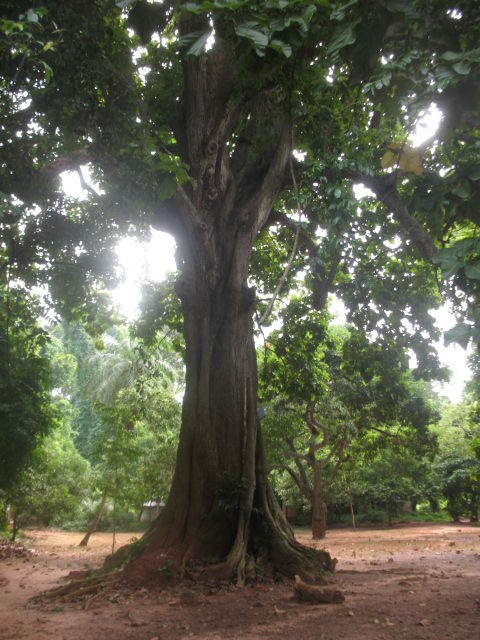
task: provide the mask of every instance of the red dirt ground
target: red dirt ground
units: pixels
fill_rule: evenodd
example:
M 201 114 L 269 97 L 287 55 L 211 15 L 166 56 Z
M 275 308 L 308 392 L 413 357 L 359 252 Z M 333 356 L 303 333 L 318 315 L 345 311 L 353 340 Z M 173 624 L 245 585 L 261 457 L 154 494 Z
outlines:
M 237 590 L 228 585 L 203 594 L 186 586 L 157 593 L 141 589 L 133 593 L 120 590 L 94 602 L 85 610 L 80 603 L 54 603 L 33 606 L 28 600 L 39 592 L 59 585 L 70 570 L 98 566 L 111 547 L 111 534 L 95 534 L 87 550 L 77 548 L 82 534 L 53 531 L 28 531 L 26 542 L 31 551 L 30 558 L 12 557 L 0 560 L 0 640 L 173 640 L 192 637 L 213 640 L 228 638 L 246 638 L 253 640 L 271 638 L 299 638 L 303 640 L 428 640 L 440 638 L 463 640 L 480 638 L 480 528 L 465 524 L 459 525 L 428 524 L 381 529 L 330 530 L 323 545 L 339 560 L 335 582 L 345 592 L 345 603 L 329 605 L 302 604 L 293 600 L 291 582 L 261 584 Z M 117 539 L 122 544 L 129 541 L 132 535 L 122 533 Z M 301 542 L 311 543 L 307 535 L 299 534 Z

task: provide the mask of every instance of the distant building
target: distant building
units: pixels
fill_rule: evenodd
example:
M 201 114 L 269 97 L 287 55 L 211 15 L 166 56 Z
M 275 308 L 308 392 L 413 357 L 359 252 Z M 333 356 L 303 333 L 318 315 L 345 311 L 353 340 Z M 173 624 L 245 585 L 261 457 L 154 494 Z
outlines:
M 162 501 L 159 502 L 155 501 L 149 501 L 143 504 L 140 519 L 141 522 L 151 522 L 156 519 L 166 504 Z

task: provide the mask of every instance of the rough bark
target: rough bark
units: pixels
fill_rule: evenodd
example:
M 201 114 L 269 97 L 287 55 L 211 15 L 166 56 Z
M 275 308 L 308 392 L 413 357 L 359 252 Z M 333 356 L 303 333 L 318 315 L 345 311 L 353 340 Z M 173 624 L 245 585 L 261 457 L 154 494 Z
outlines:
M 313 460 L 312 463 L 314 473 L 313 484 L 312 509 L 312 539 L 321 539 L 325 537 L 326 533 L 326 517 L 327 507 L 323 498 L 323 469 L 321 465 L 317 460 Z
M 314 501 L 312 511 L 312 539 L 323 539 L 326 535 L 327 524 L 326 520 L 327 506 L 325 502 L 322 499 Z
M 328 554 L 304 550 L 295 540 L 268 485 L 266 459 L 257 416 L 257 376 L 252 320 L 255 293 L 247 287 L 247 275 L 251 246 L 250 232 L 238 230 L 233 243 L 227 234 L 206 252 L 197 252 L 192 242 L 189 254 L 184 256 L 183 273 L 177 287 L 182 303 L 186 349 L 186 383 L 179 448 L 172 488 L 165 508 L 142 542 L 139 556 L 127 566 L 127 577 L 144 581 L 160 575 L 196 575 L 205 579 L 234 579 L 240 584 L 244 584 L 246 557 L 253 558 L 259 572 L 275 570 L 290 576 L 298 574 L 310 581 L 335 566 Z M 205 254 L 216 255 L 214 274 L 205 258 Z
M 179 447 L 172 486 L 165 508 L 142 540 L 132 549 L 118 551 L 109 563 L 119 564 L 129 555 L 126 576 L 143 582 L 163 577 L 188 575 L 210 579 L 235 579 L 240 585 L 246 580 L 246 556 L 249 560 L 248 575 L 253 576 L 252 558 L 259 573 L 273 569 L 293 577 L 296 573 L 310 581 L 326 570 L 333 570 L 334 563 L 326 552 L 307 551 L 295 541 L 268 484 L 266 459 L 257 416 L 257 374 L 252 321 L 256 294 L 248 286 L 248 270 L 254 238 L 265 223 L 285 178 L 292 149 L 291 123 L 288 111 L 288 89 L 268 86 L 252 94 L 236 75 L 235 59 L 230 40 L 217 25 L 214 49 L 207 55 L 183 57 L 184 90 L 180 122 L 174 127 L 180 156 L 188 165 L 195 184 L 186 184 L 168 204 L 178 248 L 176 258 L 181 275 L 176 286 L 181 302 L 184 322 L 186 382 Z M 180 35 L 204 28 L 204 18 L 191 15 L 180 22 Z M 159 207 L 158 226 L 166 222 Z

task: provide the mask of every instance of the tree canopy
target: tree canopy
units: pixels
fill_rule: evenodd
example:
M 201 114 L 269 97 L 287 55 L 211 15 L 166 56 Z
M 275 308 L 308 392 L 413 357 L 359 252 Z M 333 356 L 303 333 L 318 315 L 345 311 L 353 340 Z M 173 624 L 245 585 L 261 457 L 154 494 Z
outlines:
M 4 3 L 0 71 L 0 186 L 7 208 L 18 208 L 14 234 L 2 238 L 3 264 L 33 285 L 47 283 L 57 312 L 87 320 L 93 330 L 102 328 L 109 310 L 103 289 L 117 278 L 112 250 L 122 233 L 147 234 L 151 225 L 176 236 L 179 277 L 174 288 L 181 303 L 185 344 L 186 385 L 177 465 L 169 500 L 155 531 L 146 540 L 135 570 L 147 575 L 161 548 L 172 555 L 182 574 L 190 559 L 210 560 L 205 574 L 245 580 L 246 553 L 260 563 L 268 559 L 278 571 L 310 577 L 333 564 L 327 554 L 307 553 L 294 541 L 279 513 L 267 482 L 264 449 L 256 411 L 257 381 L 252 318 L 257 310 L 262 325 L 269 300 L 302 283 L 307 306 L 321 312 L 332 292 L 345 300 L 350 320 L 376 344 L 376 358 L 387 358 L 392 344 L 416 352 L 416 378 L 442 376 L 431 341 L 438 334 L 429 311 L 448 296 L 460 318 L 446 338 L 465 344 L 480 337 L 478 208 L 480 168 L 478 11 L 474 2 L 355 0 L 345 3 L 305 0 L 205 0 L 201 2 L 147 2 L 143 0 L 84 0 L 74 3 L 43 2 L 40 8 L 12 0 Z M 71 201 L 61 190 L 58 176 L 64 170 L 78 171 L 87 194 L 84 200 Z M 438 130 L 416 148 L 411 137 L 420 121 L 435 108 L 442 114 Z M 358 201 L 354 188 L 361 182 L 371 193 Z

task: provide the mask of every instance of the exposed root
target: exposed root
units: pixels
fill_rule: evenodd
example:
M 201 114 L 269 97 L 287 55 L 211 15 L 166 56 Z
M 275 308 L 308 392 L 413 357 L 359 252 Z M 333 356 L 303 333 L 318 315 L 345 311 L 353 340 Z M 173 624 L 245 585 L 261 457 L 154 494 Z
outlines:
M 33 605 L 56 602 L 75 602 L 81 600 L 85 601 L 84 607 L 88 608 L 93 600 L 99 598 L 112 590 L 123 578 L 123 571 L 113 571 L 113 572 L 89 576 L 71 580 L 66 584 L 61 586 L 41 593 L 30 600 Z
M 343 594 L 340 590 L 333 588 L 323 587 L 306 583 L 297 574 L 296 576 L 293 590 L 295 598 L 300 601 L 315 603 L 339 603 L 344 602 L 345 598 Z

